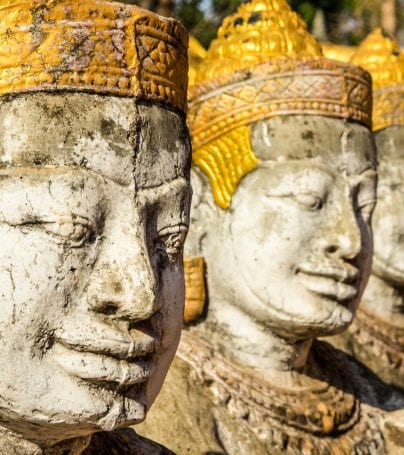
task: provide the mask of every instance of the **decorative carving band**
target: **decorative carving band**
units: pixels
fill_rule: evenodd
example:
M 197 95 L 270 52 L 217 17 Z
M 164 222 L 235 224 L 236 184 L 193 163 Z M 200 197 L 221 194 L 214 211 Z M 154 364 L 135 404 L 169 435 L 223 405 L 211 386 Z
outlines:
M 283 115 L 300 114 L 323 115 L 356 121 L 370 127 L 372 107 L 371 96 L 371 76 L 364 70 L 355 66 L 332 61 L 321 57 L 297 60 L 282 58 L 196 86 L 191 89 L 188 119 L 193 138 L 193 146 L 197 149 L 236 128 L 267 118 Z
M 174 20 L 161 17 L 132 5 L 96 0 L 69 1 L 65 0 L 39 0 L 19 1 L 5 0 L 0 5 L 0 95 L 43 90 L 78 90 L 99 93 L 120 95 L 166 102 L 182 110 L 186 110 L 187 70 L 187 35 L 181 24 Z

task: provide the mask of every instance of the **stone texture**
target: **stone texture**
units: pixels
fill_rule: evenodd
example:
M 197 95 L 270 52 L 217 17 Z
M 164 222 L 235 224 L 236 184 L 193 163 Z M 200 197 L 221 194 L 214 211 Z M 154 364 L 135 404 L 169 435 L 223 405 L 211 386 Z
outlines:
M 139 426 L 139 432 L 166 445 L 176 453 L 209 454 L 215 442 L 220 448 L 212 452 L 234 455 L 291 454 L 358 453 L 372 455 L 398 452 L 391 450 L 388 427 L 393 412 L 402 412 L 403 398 L 354 360 L 329 345 L 315 340 L 320 336 L 328 336 L 345 331 L 352 322 L 370 273 L 372 250 L 371 216 L 376 202 L 375 146 L 370 131 L 363 126 L 341 120 L 308 115 L 283 117 L 252 124 L 252 147 L 260 161 L 258 166 L 241 181 L 228 210 L 222 210 L 214 203 L 207 178 L 196 168 L 191 176 L 194 192 L 191 229 L 186 248 L 187 255 L 205 257 L 208 301 L 205 320 L 185 330 L 175 362 L 154 408 L 145 423 Z M 184 440 L 193 441 L 197 434 L 199 444 L 184 451 Z M 170 395 L 175 384 L 186 384 L 181 394 Z M 173 434 L 167 427 L 157 427 L 158 420 L 179 429 Z M 207 398 L 211 402 L 209 414 L 204 412 Z M 199 404 L 187 398 L 199 395 Z
M 181 328 L 184 298 L 182 256 L 182 247 L 188 227 L 190 190 L 189 181 L 190 148 L 184 116 L 164 108 L 128 98 L 77 93 L 39 93 L 0 99 L 0 290 L 1 313 L 0 320 L 0 364 L 4 366 L 0 381 L 0 453 L 12 453 L 10 447 L 25 447 L 17 453 L 36 454 L 55 453 L 63 445 L 63 453 L 80 454 L 94 432 L 108 431 L 142 421 L 160 388 L 176 349 Z M 115 433 L 114 439 L 121 440 L 120 453 L 139 453 L 122 448 L 125 440 Z M 114 436 L 107 433 L 92 440 L 90 447 L 98 441 Z
M 358 317 L 349 332 L 334 341 L 380 376 L 383 381 L 404 390 L 404 220 L 402 209 L 404 202 L 404 126 L 392 126 L 382 130 L 375 134 L 379 157 L 379 171 L 378 202 L 373 219 L 374 239 L 374 257 L 371 277 L 358 312 Z

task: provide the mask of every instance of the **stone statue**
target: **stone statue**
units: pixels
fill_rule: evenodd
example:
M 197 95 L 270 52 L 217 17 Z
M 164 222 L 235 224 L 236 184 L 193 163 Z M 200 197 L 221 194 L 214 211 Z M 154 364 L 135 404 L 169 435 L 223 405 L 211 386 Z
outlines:
M 403 214 L 404 198 L 404 56 L 395 40 L 384 35 L 378 28 L 363 42 L 353 57 L 353 62 L 367 69 L 372 75 L 374 90 L 374 108 L 373 123 L 379 159 L 379 173 L 378 202 L 373 222 L 375 243 L 372 274 L 355 322 L 347 333 L 342 338 L 345 348 L 374 371 L 386 382 L 404 390 L 404 218 Z
M 21 2 L 10 0 L 0 2 L 0 301 L 0 366 L 0 454 L 162 454 L 171 452 L 123 427 L 142 421 L 160 388 L 177 347 L 182 321 L 184 295 L 182 250 L 188 224 L 190 149 L 185 117 L 187 74 L 187 35 L 181 25 L 133 6 L 99 0 L 36 0 Z
M 193 205 L 190 235 L 186 245 L 189 307 L 186 320 L 203 315 L 183 332 L 176 359 L 154 409 L 139 431 L 181 454 L 275 455 L 280 454 L 376 454 L 397 453 L 397 440 L 388 439 L 387 414 L 398 412 L 404 401 L 354 360 L 316 337 L 343 332 L 351 324 L 370 273 L 372 250 L 371 218 L 376 199 L 376 159 L 371 127 L 371 86 L 369 73 L 358 67 L 325 59 L 318 44 L 284 0 L 256 0 L 241 5 L 235 14 L 226 18 L 198 71 L 197 85 L 190 90 L 188 119 L 193 143 Z M 201 307 L 205 295 L 208 305 Z

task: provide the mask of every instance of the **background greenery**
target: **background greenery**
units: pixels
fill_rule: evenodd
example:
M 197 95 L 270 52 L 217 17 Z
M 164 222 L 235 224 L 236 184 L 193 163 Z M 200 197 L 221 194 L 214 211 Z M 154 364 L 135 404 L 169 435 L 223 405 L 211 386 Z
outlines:
M 380 24 L 387 32 L 397 35 L 400 41 L 404 41 L 404 0 L 288 0 L 294 10 L 300 13 L 318 38 L 340 44 L 357 44 L 371 31 Z M 224 17 L 235 11 L 237 7 L 243 0 L 129 0 L 129 2 L 135 3 L 164 15 L 178 17 L 193 35 L 206 47 L 215 36 L 217 29 Z

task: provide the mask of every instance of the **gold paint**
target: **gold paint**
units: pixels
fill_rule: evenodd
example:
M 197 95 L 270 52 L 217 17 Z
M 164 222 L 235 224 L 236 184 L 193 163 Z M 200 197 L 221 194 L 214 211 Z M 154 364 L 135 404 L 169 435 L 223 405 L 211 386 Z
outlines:
M 236 13 L 225 18 L 222 25 L 219 29 L 217 37 L 211 44 L 206 59 L 200 68 L 196 82 L 200 83 L 204 81 L 231 74 L 235 71 L 245 68 L 249 68 L 268 61 L 273 58 L 284 56 L 291 58 L 313 57 L 322 55 L 321 47 L 312 35 L 308 32 L 307 27 L 303 20 L 293 11 L 285 0 L 254 0 L 240 6 Z
M 349 62 L 351 58 L 355 52 L 356 48 L 353 46 L 339 45 L 327 42 L 323 42 L 325 43 L 321 43 L 322 50 L 325 57 L 334 60 L 345 62 Z
M 189 41 L 188 55 L 189 61 L 189 68 L 188 75 L 189 85 L 194 85 L 199 69 L 199 67 L 205 58 L 206 58 L 207 52 L 199 42 L 193 36 L 189 36 Z
M 328 434 L 332 432 L 334 429 L 334 418 L 330 415 L 326 415 L 322 417 L 323 429 L 324 432 Z
M 184 260 L 185 284 L 185 289 L 186 293 L 185 297 L 184 320 L 185 323 L 193 322 L 199 319 L 202 315 L 204 310 L 206 298 L 205 279 L 205 266 L 203 257 L 185 257 Z
M 186 110 L 187 70 L 187 34 L 179 23 L 171 19 L 166 19 L 135 6 L 101 0 L 1 0 L 0 5 L 0 95 L 43 90 L 75 90 L 135 97 L 169 103 L 182 110 Z
M 212 186 L 213 195 L 216 203 L 221 208 L 226 209 L 230 206 L 231 198 L 235 191 L 241 179 L 258 165 L 258 160 L 252 150 L 250 136 L 250 128 L 247 126 L 241 126 L 197 149 L 193 156 L 193 161 L 208 177 Z
M 388 36 L 384 35 L 381 29 L 377 28 L 365 39 L 351 59 L 351 62 L 364 68 L 371 73 L 373 82 L 374 96 L 373 121 L 373 130 L 377 131 L 392 125 L 404 125 L 404 54 L 396 40 Z
M 241 179 L 258 165 L 258 161 L 252 149 L 250 138 L 250 125 L 258 121 L 278 116 L 298 114 L 319 115 L 353 120 L 371 126 L 371 84 L 369 74 L 361 68 L 323 58 L 320 46 L 309 33 L 303 21 L 293 12 L 285 0 L 253 0 L 240 6 L 235 14 L 225 19 L 216 39 L 212 43 L 205 58 L 199 67 L 195 85 L 190 88 L 188 121 L 191 132 L 194 151 L 193 160 L 209 178 L 215 201 L 220 208 L 227 209 Z M 234 146 L 238 140 L 241 145 Z

